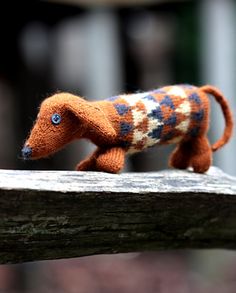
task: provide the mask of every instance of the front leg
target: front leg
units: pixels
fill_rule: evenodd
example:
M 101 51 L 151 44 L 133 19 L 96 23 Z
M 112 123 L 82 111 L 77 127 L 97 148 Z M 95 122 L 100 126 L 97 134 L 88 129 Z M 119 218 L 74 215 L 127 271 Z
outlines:
M 77 164 L 76 169 L 78 171 L 95 171 L 96 169 L 96 159 L 98 156 L 100 151 L 101 151 L 98 147 L 95 151 L 86 158 L 79 163 Z
M 124 166 L 125 158 L 125 151 L 123 148 L 119 147 L 112 147 L 114 148 L 107 149 L 100 154 L 98 156 L 96 159 L 96 170 L 98 171 L 102 171 L 112 173 L 119 173 Z

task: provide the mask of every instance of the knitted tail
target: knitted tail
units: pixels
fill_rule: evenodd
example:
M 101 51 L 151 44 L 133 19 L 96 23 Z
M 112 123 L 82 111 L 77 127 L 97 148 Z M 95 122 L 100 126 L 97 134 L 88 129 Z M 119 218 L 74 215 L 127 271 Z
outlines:
M 224 132 L 221 138 L 216 142 L 212 145 L 212 151 L 216 151 L 217 150 L 223 146 L 228 142 L 232 135 L 233 129 L 233 116 L 228 103 L 226 99 L 218 89 L 214 87 L 209 85 L 204 86 L 199 89 L 205 92 L 205 93 L 210 94 L 215 97 L 216 101 L 220 104 L 224 117 L 225 121 L 225 127 Z

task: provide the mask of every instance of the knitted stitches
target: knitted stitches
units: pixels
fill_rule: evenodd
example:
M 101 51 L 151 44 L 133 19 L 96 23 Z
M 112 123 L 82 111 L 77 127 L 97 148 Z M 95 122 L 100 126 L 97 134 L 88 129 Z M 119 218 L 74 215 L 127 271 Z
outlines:
M 204 95 L 200 95 L 196 92 L 197 88 L 190 86 L 171 86 L 144 93 L 122 95 L 108 99 L 114 106 L 119 116 L 117 119 L 120 125 L 119 137 L 121 145 L 126 147 L 128 153 L 134 153 L 157 144 L 165 144 L 178 143 L 184 138 L 186 139 L 198 136 L 202 132 L 206 131 L 206 125 L 208 118 L 208 98 Z
M 212 152 L 223 146 L 231 138 L 233 125 L 232 115 L 228 103 L 219 91 L 210 85 L 199 88 L 188 85 L 173 85 L 143 93 L 120 95 L 96 102 L 88 102 L 81 98 L 67 93 L 57 94 L 47 99 L 42 103 L 36 123 L 22 151 L 24 159 L 35 159 L 46 156 L 55 152 L 71 141 L 77 138 L 87 138 L 98 146 L 97 150 L 77 166 L 77 170 L 94 170 L 118 173 L 123 167 L 125 154 L 138 152 L 157 144 L 169 144 L 174 143 L 178 144 L 170 159 L 170 165 L 177 168 L 185 168 L 192 166 L 195 172 L 205 172 L 210 166 L 212 159 Z M 209 122 L 209 101 L 207 93 L 212 94 L 221 106 L 226 122 L 226 126 L 223 136 L 211 147 L 206 136 Z

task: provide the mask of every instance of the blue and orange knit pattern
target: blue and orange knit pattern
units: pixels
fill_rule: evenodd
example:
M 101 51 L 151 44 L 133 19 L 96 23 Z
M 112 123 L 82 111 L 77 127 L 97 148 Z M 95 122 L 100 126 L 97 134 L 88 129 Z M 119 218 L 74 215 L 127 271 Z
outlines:
M 143 93 L 120 95 L 106 99 L 113 104 L 116 111 L 115 125 L 119 124 L 119 139 L 122 146 L 126 147 L 128 153 L 134 153 L 157 144 L 166 144 L 177 143 L 184 139 L 192 138 L 200 135 L 203 131 L 207 132 L 206 125 L 209 114 L 209 103 L 207 95 L 204 92 L 200 93 L 196 87 L 188 85 L 174 85 Z
M 227 143 L 232 135 L 233 127 L 233 117 L 228 102 L 217 88 L 209 85 L 198 87 L 187 85 L 173 85 L 142 93 L 120 95 L 103 100 L 90 102 L 81 97 L 66 93 L 55 94 L 43 101 L 34 126 L 22 150 L 23 159 L 36 159 L 45 157 L 57 151 L 73 140 L 84 138 L 93 142 L 97 147 L 95 151 L 77 165 L 76 169 L 80 171 L 90 170 L 117 173 L 122 170 L 125 160 L 125 155 L 141 151 L 149 147 L 159 144 L 176 144 L 175 149 L 172 153 L 169 162 L 172 167 L 183 169 L 192 167 L 195 172 L 202 173 L 206 172 L 212 163 L 212 153 Z M 206 134 L 209 126 L 209 114 L 210 104 L 208 94 L 212 95 L 220 105 L 225 119 L 225 126 L 224 133 L 218 141 L 211 146 Z

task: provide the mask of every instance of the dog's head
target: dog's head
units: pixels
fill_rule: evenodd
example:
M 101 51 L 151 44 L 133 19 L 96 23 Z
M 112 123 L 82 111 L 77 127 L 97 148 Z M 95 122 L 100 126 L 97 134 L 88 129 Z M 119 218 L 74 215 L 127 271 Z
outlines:
M 91 131 L 91 129 L 98 135 L 109 138 L 115 136 L 115 131 L 103 112 L 92 103 L 88 102 L 81 98 L 68 93 L 60 93 L 46 99 L 42 103 L 34 126 L 22 150 L 22 157 L 25 159 L 36 159 L 44 157 L 54 153 L 76 138 L 86 137 L 86 132 Z

